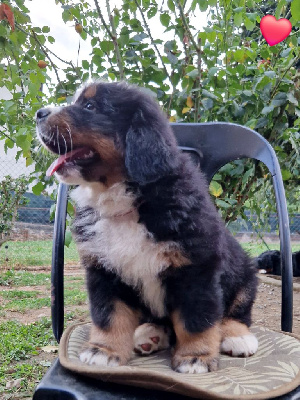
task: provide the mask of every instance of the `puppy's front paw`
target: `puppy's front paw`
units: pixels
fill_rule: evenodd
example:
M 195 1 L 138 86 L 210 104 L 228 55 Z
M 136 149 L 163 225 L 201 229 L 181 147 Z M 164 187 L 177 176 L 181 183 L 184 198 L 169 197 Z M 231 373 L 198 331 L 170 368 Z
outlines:
M 169 348 L 169 332 L 165 327 L 150 323 L 146 323 L 139 326 L 136 330 L 134 336 L 134 351 L 141 355 L 148 355 L 154 352 L 165 349 Z
M 121 365 L 121 360 L 119 356 L 115 353 L 112 352 L 105 348 L 97 347 L 91 347 L 86 349 L 82 352 L 81 353 L 79 357 L 81 362 L 82 362 L 89 365 L 93 365 L 105 367 L 109 366 L 110 367 L 115 367 Z
M 248 357 L 253 355 L 257 351 L 258 347 L 258 341 L 256 337 L 252 334 L 245 335 L 236 337 L 227 337 L 222 341 L 221 346 L 221 352 L 234 357 Z
M 183 356 L 175 355 L 172 360 L 172 367 L 176 372 L 183 373 L 198 374 L 205 373 L 217 370 L 218 366 L 218 359 L 212 359 L 204 357 L 198 356 L 192 357 L 194 356 Z

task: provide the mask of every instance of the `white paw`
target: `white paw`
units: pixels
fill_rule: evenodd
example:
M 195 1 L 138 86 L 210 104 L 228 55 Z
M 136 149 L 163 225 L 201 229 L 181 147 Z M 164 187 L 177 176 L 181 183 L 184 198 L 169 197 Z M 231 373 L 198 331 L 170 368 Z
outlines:
M 267 274 L 267 270 L 263 269 L 259 269 L 258 272 L 261 274 Z
M 169 334 L 167 330 L 166 332 L 165 327 L 150 323 L 146 323 L 141 325 L 135 330 L 134 337 L 134 351 L 139 354 L 144 355 L 148 355 L 159 350 L 167 349 L 169 346 Z
M 203 363 L 200 359 L 197 359 L 197 361 L 193 363 L 182 363 L 182 364 L 177 366 L 176 368 L 176 372 L 183 373 L 196 374 L 207 373 L 209 370 L 207 365 Z
M 104 351 L 100 349 L 94 348 L 90 348 L 85 350 L 81 353 L 79 357 L 80 361 L 86 364 L 90 365 L 115 367 L 120 365 L 120 358 L 114 355 L 110 355 Z
M 258 345 L 258 341 L 256 337 L 252 334 L 236 337 L 229 337 L 225 338 L 221 344 L 221 352 L 229 355 L 235 357 L 247 357 L 253 355 L 257 351 Z

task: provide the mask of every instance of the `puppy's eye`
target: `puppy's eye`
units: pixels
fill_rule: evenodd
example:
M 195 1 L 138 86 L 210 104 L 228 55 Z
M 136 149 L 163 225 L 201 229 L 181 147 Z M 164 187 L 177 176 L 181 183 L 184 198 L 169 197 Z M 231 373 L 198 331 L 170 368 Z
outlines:
M 95 105 L 93 103 L 89 101 L 89 102 L 86 103 L 84 107 L 86 109 L 91 111 L 95 109 Z

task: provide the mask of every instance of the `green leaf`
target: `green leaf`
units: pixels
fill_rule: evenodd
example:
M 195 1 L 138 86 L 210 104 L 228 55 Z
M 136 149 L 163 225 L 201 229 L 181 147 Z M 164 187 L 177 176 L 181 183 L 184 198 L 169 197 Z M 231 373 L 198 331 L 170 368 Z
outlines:
M 17 135 L 16 142 L 17 146 L 19 146 L 22 150 L 25 153 L 29 151 L 31 146 L 31 142 L 28 140 L 27 135 L 19 135 L 18 137 Z
M 38 182 L 35 186 L 32 187 L 32 192 L 36 195 L 40 195 L 44 189 L 44 184 L 42 182 Z
M 234 60 L 241 63 L 245 63 L 243 62 L 245 61 L 247 57 L 247 53 L 243 50 L 241 49 L 234 52 Z
M 217 96 L 210 92 L 205 89 L 202 90 L 202 94 L 205 98 L 206 97 L 216 100 L 220 100 L 219 99 Z
M 226 208 L 226 209 L 231 207 L 231 205 L 222 200 L 218 199 L 216 201 L 217 206 L 218 206 L 222 208 Z
M 274 106 L 270 105 L 271 106 L 265 106 L 261 112 L 262 115 L 263 113 L 263 115 L 271 113 L 274 109 Z
M 207 0 L 198 0 L 198 4 L 201 12 L 202 11 L 203 12 L 207 10 L 208 6 Z
M 207 35 L 207 39 L 210 43 L 214 43 L 216 39 L 217 34 L 216 31 L 212 31 L 214 32 L 208 32 Z
M 271 103 L 271 106 L 278 107 L 285 104 L 287 100 L 287 94 L 283 92 L 280 92 L 276 94 L 276 95 L 273 99 Z
M 281 171 L 282 175 L 282 179 L 285 181 L 290 179 L 292 175 L 290 171 L 285 169 L 284 169 L 282 170 Z
M 297 106 L 299 105 L 299 103 L 297 99 L 295 98 L 293 93 L 292 92 L 288 92 L 287 97 L 287 98 L 289 101 L 291 103 Z
M 291 4 L 291 11 L 292 17 L 296 20 L 294 21 L 299 21 L 300 19 L 300 0 L 293 0 Z
M 245 8 L 243 7 L 236 7 L 238 8 L 234 8 L 233 11 L 236 13 L 242 13 L 240 12 L 245 11 Z
M 174 0 L 168 0 L 167 3 L 169 9 L 173 12 L 175 11 L 175 5 L 173 1 Z
M 280 0 L 276 2 L 278 3 L 275 11 L 275 18 L 278 20 L 279 19 L 281 14 L 283 11 L 283 7 L 285 6 L 286 2 L 286 0 Z
M 264 117 L 260 117 L 262 118 L 259 118 L 255 127 L 255 129 L 258 129 L 264 127 L 268 124 L 268 118 Z
M 70 230 L 66 230 L 65 235 L 65 243 L 64 243 L 66 247 L 69 247 L 72 241 L 72 235 Z
M 191 71 L 186 74 L 188 76 L 194 79 L 196 79 L 199 75 L 198 69 L 195 69 Z
M 284 49 L 281 53 L 280 56 L 283 58 L 285 58 L 289 55 L 292 50 L 291 48 L 286 48 L 288 49 Z
M 209 189 L 209 190 L 211 194 L 215 197 L 219 197 L 223 192 L 222 186 L 219 183 L 214 180 L 210 182 Z
M 213 67 L 208 70 L 208 75 L 210 76 L 214 76 L 218 71 L 218 67 Z
M 255 119 L 252 119 L 248 120 L 245 124 L 245 126 L 249 127 L 251 129 L 255 129 L 257 122 L 257 120 Z
M 114 45 L 112 41 L 111 41 L 104 40 L 100 42 L 100 46 L 101 50 L 105 52 L 105 53 L 109 53 L 110 51 L 114 50 Z
M 147 13 L 147 15 L 149 19 L 153 18 L 156 14 L 158 10 L 157 7 L 153 6 Z
M 82 60 L 82 67 L 87 70 L 89 70 L 90 66 L 89 62 L 86 60 Z
M 168 53 L 167 51 L 167 57 L 171 64 L 176 64 L 178 62 L 178 58 L 169 51 Z
M 234 99 L 233 102 L 233 112 L 234 116 L 239 117 L 243 116 L 245 112 L 244 108 L 238 104 Z
M 249 19 L 250 18 L 245 17 L 244 19 L 244 23 L 247 30 L 252 31 L 256 25 L 257 24 Z
M 171 19 L 170 15 L 166 13 L 162 13 L 160 16 L 160 20 L 163 26 L 168 27 Z
M 235 13 L 234 16 L 234 24 L 239 27 L 242 24 L 244 16 L 243 13 L 239 12 L 241 13 Z
M 242 182 L 245 183 L 247 182 L 250 176 L 253 176 L 253 168 L 251 168 L 243 174 Z
M 6 148 L 7 147 L 11 149 L 14 148 L 14 142 L 10 139 L 7 138 L 5 141 Z
M 276 76 L 276 75 L 275 71 L 267 71 L 263 73 L 265 74 L 263 75 L 265 75 L 271 78 L 275 78 Z
M 208 98 L 204 98 L 203 100 L 202 98 L 202 104 L 204 109 L 207 110 L 211 109 L 213 107 L 213 103 L 214 104 L 212 99 Z

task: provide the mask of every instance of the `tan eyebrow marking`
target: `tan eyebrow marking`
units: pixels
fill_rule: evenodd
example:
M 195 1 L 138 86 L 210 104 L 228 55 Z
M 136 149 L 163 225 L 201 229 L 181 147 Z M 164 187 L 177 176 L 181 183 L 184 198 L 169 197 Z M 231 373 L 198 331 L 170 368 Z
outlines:
M 88 99 L 94 97 L 96 94 L 96 89 L 97 89 L 96 85 L 93 84 L 87 87 L 87 88 L 83 93 L 84 97 Z

